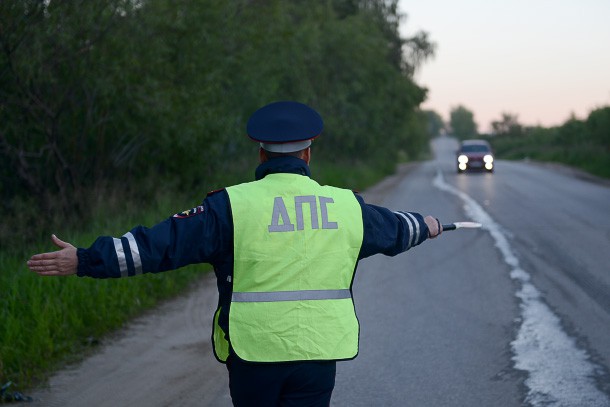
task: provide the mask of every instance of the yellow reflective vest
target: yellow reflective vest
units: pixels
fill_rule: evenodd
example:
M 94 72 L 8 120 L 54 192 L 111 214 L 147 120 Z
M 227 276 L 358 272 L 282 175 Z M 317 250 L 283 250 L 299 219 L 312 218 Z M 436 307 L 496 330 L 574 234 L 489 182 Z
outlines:
M 296 174 L 280 173 L 268 175 L 261 180 L 227 188 L 230 202 L 234 227 L 234 263 L 233 290 L 229 315 L 230 342 L 235 352 L 242 360 L 262 362 L 351 359 L 358 354 L 359 327 L 351 295 L 351 286 L 358 256 L 362 244 L 363 228 L 361 208 L 352 191 L 320 185 L 308 177 Z M 216 354 L 221 360 L 227 360 L 228 346 L 221 328 L 217 325 L 218 311 L 215 320 L 214 342 Z

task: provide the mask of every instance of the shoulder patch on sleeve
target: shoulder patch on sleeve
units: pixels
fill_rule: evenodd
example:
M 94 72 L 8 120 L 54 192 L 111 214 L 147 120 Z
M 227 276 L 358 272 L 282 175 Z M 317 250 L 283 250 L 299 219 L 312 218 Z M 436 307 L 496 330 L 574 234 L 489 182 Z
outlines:
M 225 188 L 219 188 L 221 189 L 214 190 L 207 193 L 207 196 L 209 196 L 213 195 L 217 193 L 225 190 Z
M 203 204 L 198 206 L 178 213 L 172 216 L 175 218 L 186 218 L 191 217 L 204 212 L 204 209 L 205 211 Z

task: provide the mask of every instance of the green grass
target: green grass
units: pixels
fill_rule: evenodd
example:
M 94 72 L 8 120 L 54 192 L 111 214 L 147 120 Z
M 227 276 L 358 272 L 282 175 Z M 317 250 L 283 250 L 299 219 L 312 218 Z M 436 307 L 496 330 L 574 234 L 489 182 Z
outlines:
M 0 383 L 12 381 L 19 386 L 26 386 L 44 377 L 45 372 L 51 371 L 72 355 L 82 352 L 95 343 L 105 334 L 122 326 L 129 318 L 154 305 L 160 300 L 174 295 L 182 290 L 205 269 L 201 266 L 195 268 L 156 275 L 148 275 L 126 279 L 98 280 L 86 278 L 42 278 L 27 270 L 25 263 L 26 256 L 12 256 L 0 253 L 0 286 L 2 290 L 0 301 Z M 51 250 L 47 247 L 42 250 Z
M 78 247 L 89 247 L 98 235 L 120 236 L 137 224 L 151 226 L 174 213 L 192 206 L 192 202 L 175 203 L 181 199 L 175 195 L 168 194 L 153 201 L 145 212 L 137 205 L 132 205 L 131 210 L 125 209 L 117 216 L 116 205 L 109 201 L 95 209 L 94 221 L 86 226 L 88 231 L 51 230 L 43 231 L 48 235 L 30 246 L 0 250 L 0 386 L 12 380 L 11 391 L 26 388 L 44 379 L 48 373 L 85 353 L 105 335 L 121 327 L 130 319 L 163 300 L 183 292 L 189 285 L 210 269 L 209 265 L 195 265 L 180 270 L 157 274 L 151 274 L 125 279 L 107 279 L 103 280 L 73 277 L 40 277 L 26 268 L 26 261 L 32 254 L 56 250 L 50 239 L 50 234 L 54 233 Z
M 513 160 L 529 159 L 538 161 L 559 163 L 577 168 L 599 177 L 610 178 L 610 150 L 608 146 L 596 144 L 589 140 L 564 140 L 558 137 L 557 133 L 549 130 L 544 130 L 534 134 L 519 137 L 497 136 L 486 138 L 492 145 L 498 158 Z
M 384 177 L 393 173 L 395 169 L 394 164 L 382 163 L 377 166 L 372 166 L 368 163 L 360 161 L 356 161 L 348 163 L 334 162 L 331 160 L 324 160 L 321 162 L 312 162 L 311 169 L 312 173 L 312 177 L 322 185 L 331 185 L 344 188 L 361 191 L 374 184 Z

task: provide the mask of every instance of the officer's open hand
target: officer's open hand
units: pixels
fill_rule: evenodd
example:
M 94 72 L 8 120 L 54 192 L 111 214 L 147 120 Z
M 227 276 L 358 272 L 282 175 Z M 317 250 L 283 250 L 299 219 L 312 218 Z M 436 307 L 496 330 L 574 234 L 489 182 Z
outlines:
M 428 237 L 433 239 L 434 238 L 438 237 L 442 232 L 442 226 L 440 222 L 437 218 L 430 216 L 425 216 L 424 220 L 428 228 Z
M 33 255 L 27 263 L 28 268 L 40 275 L 45 276 L 62 276 L 76 274 L 78 265 L 77 250 L 72 244 L 63 241 L 52 234 L 52 240 L 55 245 L 61 249 L 57 251 Z

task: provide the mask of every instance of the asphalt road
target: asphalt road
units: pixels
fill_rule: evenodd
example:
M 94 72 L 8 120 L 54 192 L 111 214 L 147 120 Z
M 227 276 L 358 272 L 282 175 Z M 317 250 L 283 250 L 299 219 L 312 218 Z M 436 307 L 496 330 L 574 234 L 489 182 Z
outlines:
M 391 208 L 436 215 L 443 221 L 474 220 L 485 224 L 482 230 L 454 230 L 394 258 L 375 256 L 360 262 L 354 286 L 356 308 L 361 325 L 360 354 L 354 361 L 340 362 L 332 406 L 610 406 L 610 186 L 590 181 L 557 167 L 499 161 L 494 174 L 456 174 L 453 162 L 454 140 L 445 138 L 433 142 L 437 159 L 412 167 L 406 175 L 392 178 L 364 194 L 368 200 Z M 208 330 L 216 298 L 214 283 L 210 278 L 189 294 L 134 322 L 126 331 L 107 341 L 96 355 L 54 376 L 46 387 L 32 393 L 37 406 L 230 406 L 225 369 L 212 356 Z
M 404 209 L 437 215 L 444 223 L 456 220 L 474 220 L 484 223 L 483 230 L 456 230 L 394 258 L 376 256 L 361 263 L 354 286 L 356 305 L 361 325 L 361 349 L 357 360 L 340 364 L 332 405 L 367 406 L 375 405 L 394 406 L 610 406 L 610 383 L 608 372 L 610 365 L 610 190 L 609 186 L 582 180 L 555 167 L 499 161 L 494 174 L 456 174 L 454 162 L 455 141 L 450 139 L 435 140 L 436 161 L 423 163 L 403 179 L 381 203 L 393 209 Z

